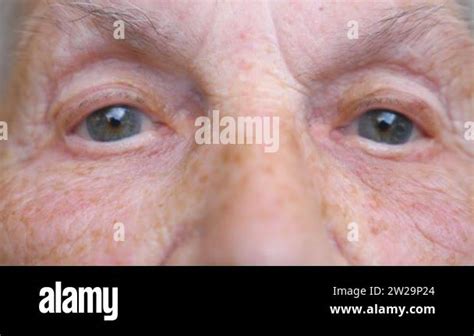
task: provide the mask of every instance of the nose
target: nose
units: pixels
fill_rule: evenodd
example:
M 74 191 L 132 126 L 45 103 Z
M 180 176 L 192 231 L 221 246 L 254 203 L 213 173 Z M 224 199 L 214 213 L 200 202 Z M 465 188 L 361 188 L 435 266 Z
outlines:
M 339 255 L 328 230 L 327 219 L 324 213 L 322 196 L 317 190 L 317 186 L 312 186 L 311 179 L 304 162 L 300 146 L 290 126 L 281 137 L 285 139 L 276 153 L 266 153 L 258 146 L 238 145 L 221 148 L 222 173 L 217 184 L 215 196 L 215 204 L 209 208 L 202 224 L 205 228 L 201 246 L 202 250 L 201 254 L 203 263 L 220 264 L 273 265 L 298 264 L 336 264 L 340 262 Z
M 315 264 L 319 265 L 342 264 L 343 261 L 333 240 L 328 226 L 330 219 L 324 208 L 324 197 L 308 170 L 298 128 L 288 112 L 276 113 L 272 110 L 273 115 L 281 116 L 279 131 L 280 145 L 278 151 L 271 153 L 265 152 L 264 145 L 252 144 L 218 145 L 209 150 L 214 157 L 213 167 L 210 174 L 212 182 L 207 193 L 200 196 L 207 198 L 206 206 L 195 226 L 200 234 L 192 244 L 193 252 L 186 255 L 193 255 L 193 262 L 200 264 L 235 265 L 270 265 Z
M 304 123 L 294 104 L 299 95 L 287 94 L 292 89 L 282 72 L 285 67 L 278 52 L 271 49 L 276 43 L 268 42 L 266 37 L 257 39 L 263 43 L 242 43 L 241 48 L 229 50 L 223 42 L 219 56 L 227 49 L 225 69 L 208 69 L 207 73 L 219 73 L 211 79 L 211 87 L 220 88 L 215 105 L 219 107 L 221 117 L 229 116 L 235 119 L 245 116 L 258 117 L 279 117 L 279 146 L 276 152 L 266 152 L 261 144 L 241 144 L 211 145 L 204 149 L 200 148 L 201 159 L 214 164 L 208 164 L 209 180 L 207 189 L 198 196 L 205 199 L 205 206 L 200 209 L 199 219 L 194 219 L 192 225 L 197 233 L 169 259 L 169 263 L 186 263 L 230 265 L 271 265 L 312 264 L 324 265 L 345 263 L 330 232 L 330 217 L 325 208 L 323 188 L 313 176 L 319 173 L 307 165 L 307 142 L 303 143 Z M 259 30 L 255 27 L 254 36 L 268 36 L 264 34 L 256 34 Z M 264 26 L 260 31 L 266 31 Z

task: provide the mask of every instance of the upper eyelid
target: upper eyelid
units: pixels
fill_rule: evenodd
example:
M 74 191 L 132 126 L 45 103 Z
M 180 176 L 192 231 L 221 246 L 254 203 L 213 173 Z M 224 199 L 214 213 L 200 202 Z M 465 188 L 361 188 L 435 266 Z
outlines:
M 357 110 L 359 111 L 373 109 L 377 107 L 375 106 L 391 106 L 395 107 L 404 108 L 404 105 L 400 99 L 393 97 L 372 97 L 374 98 L 364 99 L 357 104 Z
M 89 115 L 98 109 L 114 105 L 127 105 L 134 108 L 150 117 L 150 119 L 157 119 L 155 111 L 151 111 L 150 104 L 147 104 L 145 94 L 137 91 L 130 87 L 122 86 L 112 86 L 108 85 L 103 88 L 94 88 L 78 94 L 68 99 L 63 103 L 56 107 L 52 115 L 53 120 L 58 120 L 60 128 L 67 132 L 71 131 L 83 120 Z
M 385 92 L 385 90 L 359 99 L 348 102 L 342 105 L 338 106 L 339 116 L 337 124 L 345 124 L 351 122 L 356 118 L 360 117 L 363 113 L 373 109 L 389 109 L 404 115 L 414 122 L 423 133 L 431 137 L 435 137 L 440 131 L 440 125 L 435 111 L 433 107 L 421 99 L 410 94 Z

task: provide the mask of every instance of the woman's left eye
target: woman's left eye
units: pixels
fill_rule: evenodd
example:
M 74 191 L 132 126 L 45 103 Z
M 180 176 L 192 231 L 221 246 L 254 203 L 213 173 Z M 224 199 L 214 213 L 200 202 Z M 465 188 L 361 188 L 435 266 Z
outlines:
M 400 113 L 389 110 L 381 109 L 375 109 L 364 113 L 358 120 L 358 135 L 364 138 L 380 143 L 392 145 L 400 145 L 408 142 L 416 130 L 412 121 Z
M 143 113 L 132 107 L 124 105 L 114 105 L 97 110 L 87 117 L 80 127 L 80 133 L 94 141 L 101 142 L 111 142 L 120 140 L 134 136 L 138 134 L 142 131 L 144 119 L 145 117 Z

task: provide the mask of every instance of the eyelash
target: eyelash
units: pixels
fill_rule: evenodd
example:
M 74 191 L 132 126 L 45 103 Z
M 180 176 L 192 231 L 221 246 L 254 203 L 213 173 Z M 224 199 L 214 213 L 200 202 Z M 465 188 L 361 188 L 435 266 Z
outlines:
M 72 134 L 86 118 L 94 112 L 102 108 L 115 105 L 127 105 L 140 111 L 149 118 L 154 123 L 159 123 L 158 116 L 149 109 L 141 95 L 132 91 L 129 89 L 125 90 L 120 88 L 109 88 L 105 90 L 101 90 L 100 88 L 94 88 L 91 96 L 88 96 L 88 92 L 83 93 L 82 96 L 87 96 L 86 98 L 77 103 L 78 99 L 74 98 L 70 99 L 70 102 L 66 103 L 62 109 L 63 114 L 57 116 L 66 136 Z
M 349 108 L 350 111 L 340 111 L 341 114 L 346 121 L 341 128 L 348 128 L 353 122 L 359 118 L 365 113 L 372 110 L 379 109 L 392 111 L 403 115 L 410 120 L 411 120 L 423 136 L 428 137 L 433 137 L 434 133 L 431 126 L 429 126 L 430 122 L 428 116 L 413 112 L 421 109 L 427 109 L 424 103 L 414 99 L 410 101 L 403 101 L 397 98 L 389 96 L 386 97 L 370 98 L 363 99 L 355 104 L 351 104 L 353 108 Z

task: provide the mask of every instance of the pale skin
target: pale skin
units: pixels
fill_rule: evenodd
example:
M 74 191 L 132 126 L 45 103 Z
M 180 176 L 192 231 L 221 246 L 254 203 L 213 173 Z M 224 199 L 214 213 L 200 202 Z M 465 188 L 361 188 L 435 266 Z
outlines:
M 471 34 L 457 15 L 459 8 L 450 2 L 427 17 L 422 10 L 408 15 L 408 19 L 385 25 L 379 20 L 413 8 L 436 6 L 437 2 L 417 1 L 356 2 L 314 1 L 112 1 L 115 9 L 131 14 L 125 19 L 125 41 L 113 40 L 113 18 L 83 13 L 89 9 L 110 7 L 110 2 L 98 1 L 80 8 L 38 1 L 27 9 L 29 15 L 51 19 L 30 19 L 6 95 L 0 107 L 0 119 L 9 122 L 9 140 L 0 142 L 0 260 L 1 264 L 144 265 L 170 264 L 253 265 L 385 265 L 474 264 L 474 142 L 464 139 L 464 123 L 474 119 L 474 49 Z M 228 116 L 280 116 L 280 147 L 276 153 L 265 153 L 262 145 L 197 145 L 193 140 L 195 119 L 215 109 Z M 116 142 L 98 143 L 76 130 L 91 112 L 110 103 L 136 105 L 152 122 L 140 134 Z M 404 145 L 388 145 L 361 138 L 351 125 L 373 102 L 398 111 L 414 122 L 417 134 Z M 348 39 L 348 21 L 359 22 L 359 40 Z M 125 241 L 115 241 L 116 222 L 124 223 Z M 358 230 L 358 242 L 348 239 L 352 222 Z

